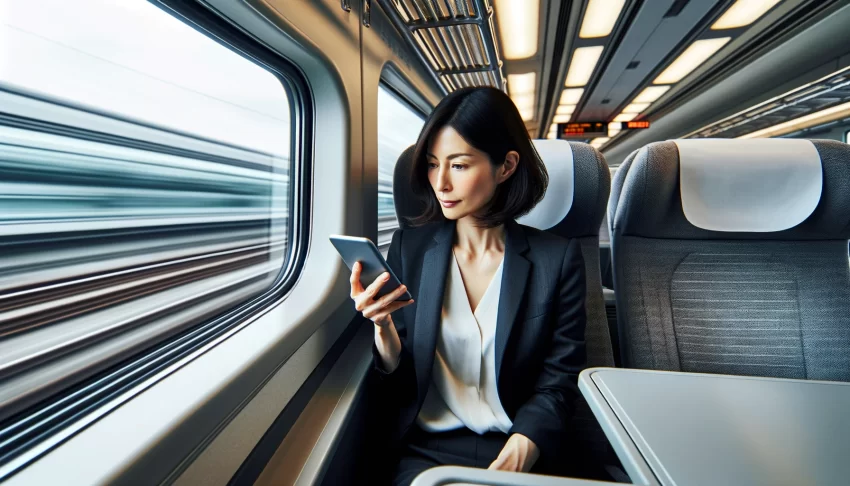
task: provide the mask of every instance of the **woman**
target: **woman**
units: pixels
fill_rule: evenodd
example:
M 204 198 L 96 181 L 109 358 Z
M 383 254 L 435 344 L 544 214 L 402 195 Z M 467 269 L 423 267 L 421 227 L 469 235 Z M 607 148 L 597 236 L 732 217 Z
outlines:
M 515 223 L 514 219 L 530 211 L 544 196 L 548 177 L 514 104 L 503 92 L 492 88 L 470 88 L 453 92 L 438 105 L 423 128 L 413 154 L 410 189 L 426 203 L 425 212 L 413 220 L 414 229 L 395 231 L 388 255 L 388 263 L 405 286 L 377 300 L 373 298 L 388 278 L 384 275 L 364 289 L 360 282 L 360 268 L 356 264 L 351 276 L 351 295 L 358 311 L 375 323 L 374 360 L 375 373 L 394 414 L 392 425 L 402 446 L 393 484 L 409 484 L 422 470 L 439 465 L 457 465 L 523 472 L 564 459 L 559 455 L 577 394 L 576 377 L 585 364 L 584 267 L 578 243 Z M 407 288 L 413 297 L 411 302 L 394 302 Z

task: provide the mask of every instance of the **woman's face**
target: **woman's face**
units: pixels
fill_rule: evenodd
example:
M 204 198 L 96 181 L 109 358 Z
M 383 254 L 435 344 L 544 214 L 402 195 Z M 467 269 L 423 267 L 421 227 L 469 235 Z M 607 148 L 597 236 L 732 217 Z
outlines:
M 503 164 L 494 167 L 487 155 L 471 146 L 451 127 L 444 127 L 437 132 L 427 154 L 428 174 L 429 181 L 442 208 L 443 215 L 448 219 L 458 220 L 468 216 L 480 214 L 492 198 L 498 184 L 506 180 L 515 170 L 518 157 L 517 152 L 509 152 Z

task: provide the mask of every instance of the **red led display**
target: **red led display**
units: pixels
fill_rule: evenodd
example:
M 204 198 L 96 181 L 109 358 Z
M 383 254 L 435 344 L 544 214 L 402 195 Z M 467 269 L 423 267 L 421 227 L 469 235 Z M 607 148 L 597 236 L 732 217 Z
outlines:
M 647 120 L 643 120 L 641 121 L 630 121 L 621 123 L 621 129 L 645 129 L 650 127 L 650 122 Z

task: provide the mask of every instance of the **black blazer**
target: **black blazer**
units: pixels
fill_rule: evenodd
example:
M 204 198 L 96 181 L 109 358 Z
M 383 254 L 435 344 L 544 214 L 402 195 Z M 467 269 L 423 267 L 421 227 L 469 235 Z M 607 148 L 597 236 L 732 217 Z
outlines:
M 585 271 L 578 241 L 561 238 L 511 221 L 506 226 L 506 243 L 495 339 L 495 364 L 498 393 L 504 410 L 513 423 L 510 433 L 520 433 L 531 439 L 539 448 L 543 457 L 551 459 L 560 452 L 578 395 L 577 375 L 585 366 Z M 408 288 L 416 303 L 394 312 L 392 317 L 402 342 L 402 350 L 398 367 L 390 374 L 383 371 L 380 357 L 373 343 L 374 372 L 385 395 L 397 409 L 395 438 L 401 438 L 413 424 L 421 408 L 431 380 L 446 279 L 455 230 L 455 221 L 448 221 L 412 229 L 396 230 L 386 259 L 396 275 Z

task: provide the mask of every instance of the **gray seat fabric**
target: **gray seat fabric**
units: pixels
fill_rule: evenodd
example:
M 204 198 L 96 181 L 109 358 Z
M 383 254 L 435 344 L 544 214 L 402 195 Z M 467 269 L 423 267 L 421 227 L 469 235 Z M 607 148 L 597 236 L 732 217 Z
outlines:
M 609 203 L 620 344 L 624 366 L 651 369 L 826 380 L 850 381 L 850 268 L 847 249 L 850 236 L 850 146 L 835 141 L 812 141 L 820 157 L 824 180 L 820 201 L 809 217 L 793 228 L 774 232 L 726 232 L 701 229 L 691 224 L 683 213 L 679 180 L 679 150 L 674 141 L 650 144 L 628 158 L 617 171 Z

